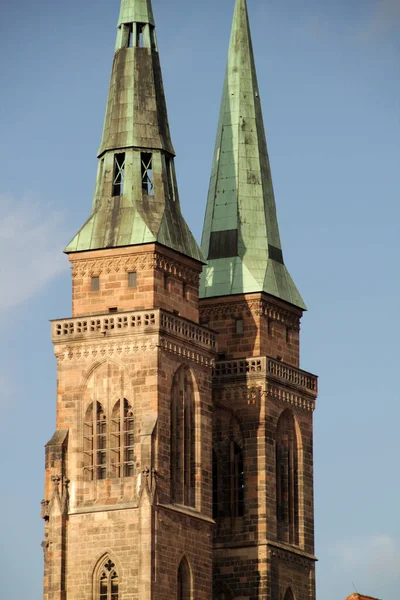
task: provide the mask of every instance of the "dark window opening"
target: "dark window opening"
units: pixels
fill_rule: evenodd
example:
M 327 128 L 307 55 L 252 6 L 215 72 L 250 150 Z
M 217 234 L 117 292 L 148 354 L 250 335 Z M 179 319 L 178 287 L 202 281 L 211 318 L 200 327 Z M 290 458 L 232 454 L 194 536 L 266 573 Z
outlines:
M 195 473 L 196 469 L 195 456 L 195 404 L 194 391 L 190 373 L 187 369 L 181 368 L 175 376 L 172 388 L 171 399 L 171 499 L 173 503 L 189 506 L 195 506 Z
M 100 403 L 96 402 L 89 406 L 86 415 L 84 425 L 84 460 L 85 480 L 92 481 L 96 479 L 102 480 L 106 478 L 107 462 L 107 422 L 104 410 Z
M 218 461 L 216 452 L 213 449 L 212 456 L 212 485 L 213 483 L 212 492 L 212 513 L 214 519 L 218 517 L 219 507 L 218 508 L 219 495 L 218 484 L 219 480 L 218 467 Z
M 137 273 L 135 272 L 129 272 L 128 275 L 128 287 L 131 288 L 136 288 L 137 286 Z
M 113 181 L 112 196 L 122 196 L 124 191 L 125 166 L 125 153 L 114 154 L 114 164 Z
M 118 311 L 118 307 L 113 307 L 109 308 L 109 313 L 117 313 Z
M 136 23 L 136 46 L 142 49 L 145 45 L 144 34 L 145 24 Z
M 95 292 L 99 291 L 100 287 L 100 280 L 99 276 L 93 276 L 91 279 L 91 289 L 94 293 Z
M 175 191 L 174 187 L 173 178 L 172 166 L 173 162 L 171 158 L 167 156 L 166 159 L 166 169 L 167 173 L 168 189 L 169 198 L 173 201 L 175 201 Z
M 150 34 L 151 48 L 157 50 L 156 36 L 155 34 L 154 27 L 150 26 Z
M 232 442 L 231 445 L 231 515 L 235 517 L 240 517 L 244 516 L 244 468 L 243 453 L 240 447 L 236 442 Z
M 290 410 L 286 410 L 281 416 L 278 423 L 276 447 L 276 512 L 278 528 L 278 538 L 286 543 L 299 544 L 299 506 L 298 473 L 298 451 L 297 440 L 294 417 Z
M 113 478 L 132 477 L 134 474 L 134 421 L 132 408 L 126 399 L 121 400 L 123 401 L 118 401 L 115 406 L 113 411 L 111 423 L 111 433 L 110 437 L 111 443 L 111 473 Z
M 241 319 L 236 319 L 235 324 L 235 333 L 239 335 L 243 335 L 244 333 L 244 320 L 240 318 Z
M 170 278 L 169 278 L 168 274 L 164 274 L 164 290 L 169 291 L 170 286 L 169 285 Z
M 211 232 L 209 246 L 208 260 L 214 259 L 236 257 L 238 254 L 238 229 L 228 230 Z
M 184 282 L 182 282 L 182 294 L 183 298 L 187 299 L 188 297 L 188 288 L 186 283 Z
M 134 45 L 133 27 L 133 23 L 127 26 L 128 30 L 127 42 L 127 46 L 128 48 L 132 48 Z
M 141 167 L 142 185 L 142 189 L 143 193 L 149 196 L 154 196 L 153 172 L 152 157 L 152 153 L 141 153 Z
M 189 566 L 186 559 L 184 557 L 180 564 L 178 571 L 178 576 L 177 585 L 178 589 L 177 600 L 192 600 L 191 579 Z

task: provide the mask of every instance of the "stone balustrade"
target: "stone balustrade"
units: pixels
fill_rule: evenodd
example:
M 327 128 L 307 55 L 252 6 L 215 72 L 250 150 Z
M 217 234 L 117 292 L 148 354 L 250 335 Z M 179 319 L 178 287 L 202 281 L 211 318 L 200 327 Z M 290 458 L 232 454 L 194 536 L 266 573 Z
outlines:
M 314 375 L 272 358 L 266 357 L 259 357 L 255 358 L 243 359 L 217 362 L 214 369 L 214 376 L 218 379 L 225 380 L 223 379 L 242 377 L 256 375 L 264 376 L 303 391 L 316 397 L 318 392 L 318 378 Z
M 137 311 L 116 313 L 78 318 L 74 318 L 52 321 L 52 339 L 54 344 L 103 336 L 110 332 L 114 335 L 141 332 L 159 331 L 172 334 L 180 339 L 193 342 L 197 345 L 213 350 L 216 348 L 216 334 L 201 326 L 196 325 L 185 319 L 161 309 L 156 309 L 149 311 Z

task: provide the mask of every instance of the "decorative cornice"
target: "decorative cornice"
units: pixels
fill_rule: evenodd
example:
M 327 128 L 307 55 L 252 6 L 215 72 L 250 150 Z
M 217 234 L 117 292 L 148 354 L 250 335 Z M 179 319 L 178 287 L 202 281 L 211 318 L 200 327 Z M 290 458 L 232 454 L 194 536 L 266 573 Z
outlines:
M 134 271 L 134 270 L 141 271 L 147 269 L 156 269 L 198 287 L 199 283 L 199 272 L 175 260 L 158 253 L 149 252 L 137 254 L 128 254 L 120 256 L 116 256 L 81 260 L 74 260 L 72 263 L 72 278 L 99 275 L 103 273 L 114 273 Z
M 95 344 L 68 344 L 55 346 L 55 356 L 60 361 L 77 359 L 78 360 L 86 360 L 99 359 L 109 357 L 119 357 L 133 355 L 137 355 L 141 353 L 153 352 L 158 347 L 163 350 L 179 356 L 186 360 L 190 361 L 210 369 L 214 368 L 214 359 L 209 355 L 172 341 L 166 337 L 162 336 L 158 339 L 154 337 L 138 341 L 117 343 Z
M 281 388 L 275 385 L 267 384 L 267 397 L 292 405 L 293 407 L 301 409 L 307 412 L 314 412 L 316 404 L 315 400 L 300 395 Z
M 317 559 L 316 557 L 303 551 L 299 549 L 288 549 L 284 548 L 281 544 L 273 542 L 267 542 L 268 548 L 268 554 L 270 558 L 290 563 L 307 569 L 308 570 L 314 567 L 314 564 Z
M 83 345 L 73 344 L 59 345 L 55 346 L 55 356 L 60 361 L 76 359 L 81 360 L 98 359 L 115 356 L 120 357 L 130 355 L 137 355 L 138 353 L 154 351 L 158 345 L 155 337 L 138 341 L 129 342 L 98 344 L 94 345 L 90 344 L 81 344 Z
M 260 404 L 262 392 L 262 386 L 253 386 L 249 388 L 243 386 L 233 385 L 225 385 L 213 390 L 214 399 L 217 404 L 219 404 L 223 401 L 244 401 L 251 405 Z
M 230 318 L 234 319 L 238 318 L 244 314 L 260 316 L 264 316 L 271 320 L 277 321 L 297 331 L 300 331 L 300 316 L 270 302 L 263 298 L 254 300 L 235 302 L 229 301 L 222 303 L 209 304 L 205 305 L 200 305 L 200 316 L 201 322 L 209 323 L 209 321 L 222 320 Z

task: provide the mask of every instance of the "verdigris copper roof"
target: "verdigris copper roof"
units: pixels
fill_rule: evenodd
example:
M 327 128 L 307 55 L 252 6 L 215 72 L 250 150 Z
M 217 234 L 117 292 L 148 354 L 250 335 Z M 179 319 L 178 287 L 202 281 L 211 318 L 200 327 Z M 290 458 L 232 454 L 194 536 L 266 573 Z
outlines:
M 118 27 L 117 40 L 102 139 L 98 157 L 99 161 L 96 186 L 91 215 L 66 249 L 66 253 L 157 242 L 197 260 L 204 262 L 204 258 L 181 212 L 174 163 L 175 152 L 171 141 L 151 0 L 122 0 Z
M 277 218 L 274 194 L 252 44 L 246 0 L 236 0 L 226 74 L 223 91 L 201 248 L 208 264 L 203 270 L 201 288 L 201 297 L 212 297 L 255 292 L 264 292 L 286 301 L 302 309 L 306 307 L 284 263 Z

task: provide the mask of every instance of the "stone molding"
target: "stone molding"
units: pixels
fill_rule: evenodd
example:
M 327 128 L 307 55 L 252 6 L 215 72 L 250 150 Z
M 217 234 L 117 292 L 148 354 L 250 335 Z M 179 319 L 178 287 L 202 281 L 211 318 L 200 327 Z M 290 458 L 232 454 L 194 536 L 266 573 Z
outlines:
M 158 346 L 157 338 L 152 338 L 133 342 L 107 343 L 93 345 L 91 344 L 85 344 L 81 345 L 75 344 L 59 345 L 55 346 L 55 356 L 60 361 L 76 359 L 87 359 L 106 358 L 104 357 L 135 355 L 139 353 L 154 351 Z
M 214 368 L 214 362 L 213 358 L 206 354 L 177 343 L 172 341 L 165 337 L 158 338 L 153 337 L 150 339 L 144 339 L 136 342 L 91 344 L 75 344 L 59 345 L 55 346 L 55 357 L 60 361 L 77 359 L 78 360 L 100 359 L 110 357 L 117 357 L 135 355 L 142 353 L 152 352 L 158 348 L 176 355 L 186 360 L 210 369 Z
M 158 253 L 149 252 L 147 253 L 133 254 L 73 261 L 72 264 L 72 278 L 87 276 L 100 275 L 105 272 L 112 273 L 135 271 L 140 271 L 148 269 L 156 269 L 198 287 L 200 275 L 198 271 L 187 266 L 175 260 Z
M 295 549 L 291 550 L 284 548 L 277 543 L 276 545 L 272 542 L 267 542 L 268 548 L 268 553 L 269 557 L 278 561 L 283 561 L 295 565 L 299 566 L 308 570 L 312 569 L 317 558 L 304 552 L 300 550 Z
M 259 386 L 253 386 L 250 388 L 242 387 L 235 385 L 224 385 L 220 388 L 214 389 L 214 399 L 216 403 L 222 405 L 224 401 L 245 401 L 250 405 L 260 404 L 262 393 L 261 381 Z
M 200 315 L 201 321 L 206 322 L 212 321 L 238 318 L 243 314 L 260 316 L 264 316 L 269 319 L 279 322 L 288 327 L 296 331 L 300 331 L 300 318 L 299 316 L 264 299 L 253 300 L 237 302 L 228 302 L 202 306 L 200 302 Z

